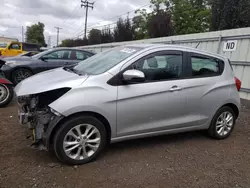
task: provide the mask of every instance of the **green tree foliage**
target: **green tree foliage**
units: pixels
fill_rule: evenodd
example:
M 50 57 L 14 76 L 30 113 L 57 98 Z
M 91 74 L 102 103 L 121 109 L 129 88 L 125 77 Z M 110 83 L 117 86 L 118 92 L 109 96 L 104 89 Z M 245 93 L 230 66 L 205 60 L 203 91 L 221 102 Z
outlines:
M 118 20 L 116 26 L 114 30 L 114 39 L 116 42 L 127 41 L 133 40 L 134 33 L 133 28 L 131 22 L 128 18 L 124 20 L 122 18 L 118 18 L 120 19 Z
M 153 3 L 154 8 L 153 12 L 149 18 L 148 21 L 148 33 L 151 38 L 167 36 L 170 36 L 174 34 L 174 30 L 172 22 L 171 13 L 167 1 L 151 0 L 152 5 Z M 160 6 L 163 2 L 164 4 L 164 8 L 160 10 Z
M 91 44 L 107 43 L 115 41 L 117 42 L 151 38 L 183 34 L 197 33 L 204 32 L 211 30 L 218 30 L 238 28 L 246 27 L 250 27 L 250 0 L 150 0 L 152 10 L 150 13 L 147 9 L 138 10 L 134 13 L 138 14 L 132 19 L 132 23 L 129 18 L 125 19 L 119 18 L 119 19 L 113 32 L 111 32 L 109 28 L 102 29 L 102 31 L 96 29 L 92 29 L 87 39 L 83 40 L 81 39 L 73 40 L 69 39 L 62 41 L 62 46 L 79 46 Z M 36 38 L 38 29 L 35 29 L 36 32 L 32 31 L 29 37 L 26 38 L 33 42 L 40 42 Z M 36 28 L 39 23 L 29 29 Z
M 235 28 L 249 27 L 250 25 L 250 1 L 248 0 L 212 0 L 212 20 L 211 29 L 214 30 L 234 29 Z
M 142 36 L 145 38 L 149 38 L 147 37 L 153 38 L 158 37 L 169 36 L 174 34 L 174 30 L 172 22 L 171 13 L 169 7 L 169 1 L 165 0 L 151 0 L 151 8 L 153 8 L 153 10 L 151 13 L 147 13 L 146 9 L 143 9 L 135 12 L 140 12 L 140 14 L 136 21 L 134 25 L 135 34 L 140 37 Z M 141 23 L 138 22 L 142 21 L 141 22 Z
M 132 19 L 133 27 L 132 25 L 134 32 L 134 39 L 136 40 L 149 38 L 147 30 L 147 21 L 145 16 L 139 15 L 137 16 L 136 16 Z
M 61 44 L 58 46 L 63 47 L 74 47 L 75 43 L 74 45 L 74 40 L 72 39 L 64 39 L 66 40 L 62 40 Z
M 111 32 L 110 28 L 104 28 L 103 30 L 102 28 L 101 35 L 101 39 L 102 43 L 109 43 L 114 41 L 112 32 Z
M 100 40 L 102 39 L 101 35 L 101 31 L 97 29 L 91 29 L 88 36 L 88 43 L 91 45 L 95 44 L 99 44 L 103 41 Z
M 211 19 L 211 10 L 207 0 L 171 0 L 171 7 L 173 18 L 174 25 L 176 34 L 182 34 L 197 33 L 209 31 L 210 27 Z
M 88 39 L 66 39 L 64 40 L 63 40 L 61 44 L 58 46 L 63 47 L 70 47 L 83 46 L 88 45 Z
M 47 46 L 45 42 L 44 33 L 44 27 L 45 27 L 43 23 L 39 22 L 37 23 L 39 24 L 34 24 L 30 26 L 27 27 L 26 36 L 26 41 L 30 43 L 35 43 L 40 44 L 40 45 L 45 47 Z

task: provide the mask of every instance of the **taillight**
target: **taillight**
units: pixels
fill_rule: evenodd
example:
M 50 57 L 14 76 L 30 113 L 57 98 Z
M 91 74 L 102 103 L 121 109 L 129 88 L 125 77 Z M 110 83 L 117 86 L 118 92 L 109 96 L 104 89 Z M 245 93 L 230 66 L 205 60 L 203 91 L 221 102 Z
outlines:
M 241 87 L 241 82 L 236 76 L 235 79 L 235 84 L 238 91 L 240 91 Z
M 0 78 L 0 83 L 3 84 L 12 84 L 10 81 L 4 78 Z

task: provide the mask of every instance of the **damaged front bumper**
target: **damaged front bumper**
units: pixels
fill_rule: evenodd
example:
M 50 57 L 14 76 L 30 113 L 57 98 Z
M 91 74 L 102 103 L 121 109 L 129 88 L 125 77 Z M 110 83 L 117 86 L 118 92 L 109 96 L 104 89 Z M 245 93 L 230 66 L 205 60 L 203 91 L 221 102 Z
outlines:
M 37 105 L 34 105 L 34 101 L 32 100 L 38 100 L 35 98 L 29 97 L 26 102 L 18 102 L 19 110 L 18 108 L 18 113 L 19 123 L 28 127 L 31 132 L 31 137 L 32 135 L 33 141 L 32 146 L 36 148 L 41 150 L 45 149 L 46 150 L 50 150 L 50 143 L 52 132 L 55 127 L 63 117 L 62 115 L 47 106 L 44 108 L 37 108 Z

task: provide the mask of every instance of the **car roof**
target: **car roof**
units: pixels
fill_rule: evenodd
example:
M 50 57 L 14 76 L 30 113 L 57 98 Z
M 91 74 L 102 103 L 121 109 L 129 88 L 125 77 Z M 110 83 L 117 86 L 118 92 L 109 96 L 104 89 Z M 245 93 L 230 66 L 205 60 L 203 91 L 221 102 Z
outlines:
M 166 44 L 147 44 L 143 43 L 145 44 L 136 44 L 124 45 L 127 47 L 135 47 L 142 48 L 146 50 L 158 48 L 162 48 L 163 47 L 171 49 L 171 48 L 175 50 L 186 51 L 197 53 L 199 53 L 220 58 L 223 59 L 225 59 L 225 57 L 221 55 L 214 53 L 213 53 L 206 51 L 195 48 L 178 45 Z

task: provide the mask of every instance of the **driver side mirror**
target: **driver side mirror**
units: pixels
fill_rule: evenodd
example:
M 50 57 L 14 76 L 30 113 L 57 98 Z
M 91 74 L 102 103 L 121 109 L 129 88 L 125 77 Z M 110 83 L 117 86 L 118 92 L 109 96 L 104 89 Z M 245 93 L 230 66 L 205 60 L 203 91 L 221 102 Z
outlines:
M 144 73 L 138 70 L 132 69 L 134 70 L 128 70 L 123 73 L 123 80 L 127 82 L 143 82 L 145 81 L 145 77 Z
M 46 56 L 44 56 L 40 58 L 41 60 L 46 62 L 49 58 Z

